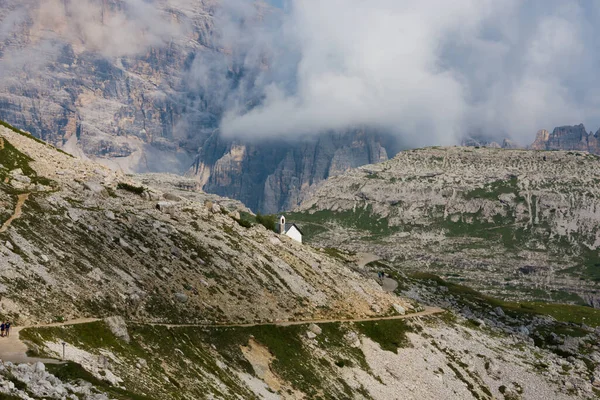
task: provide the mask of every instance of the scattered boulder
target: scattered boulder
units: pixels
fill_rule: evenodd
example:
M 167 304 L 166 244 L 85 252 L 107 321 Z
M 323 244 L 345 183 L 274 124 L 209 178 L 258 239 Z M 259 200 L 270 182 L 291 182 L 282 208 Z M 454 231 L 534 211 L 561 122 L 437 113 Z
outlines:
M 406 309 L 400 305 L 398 304 L 393 304 L 393 307 L 396 312 L 400 315 L 405 315 L 406 313 Z
M 211 212 L 214 214 L 221 213 L 221 208 L 219 204 L 215 203 L 213 205 L 212 203 Z
M 116 217 L 115 216 L 114 212 L 108 210 L 104 213 L 106 218 L 110 220 L 115 220 Z
M 519 326 L 517 330 L 518 333 L 524 336 L 529 336 L 530 332 L 528 328 L 524 326 Z
M 182 199 L 181 197 L 171 193 L 164 193 L 163 196 L 163 198 L 169 201 L 179 202 L 183 200 Z
M 113 316 L 107 318 L 104 320 L 112 333 L 119 339 L 128 343 L 130 342 L 130 337 L 128 333 L 127 326 L 125 320 L 120 316 Z
M 36 362 L 34 366 L 34 368 L 35 372 L 40 373 L 46 372 L 45 371 L 45 365 L 41 362 Z
M 10 241 L 7 241 L 5 244 L 6 248 L 12 251 L 14 250 L 14 247 Z
M 83 185 L 85 189 L 89 190 L 95 194 L 102 194 L 106 193 L 106 189 L 99 183 L 95 182 L 85 182 Z
M 318 335 L 313 332 L 309 330 L 309 331 L 306 332 L 306 336 L 310 339 L 311 339 L 311 340 L 316 338 L 317 336 Z
M 169 201 L 161 201 L 156 204 L 156 208 L 160 211 L 166 213 L 168 213 L 174 211 L 174 207 L 176 206 L 176 203 Z
M 317 325 L 313 323 L 311 323 L 308 328 L 310 331 L 317 335 L 318 335 L 322 333 L 322 329 Z
M 174 247 L 171 247 L 170 251 L 172 255 L 178 258 L 182 257 L 183 254 L 181 250 L 177 247 L 173 246 Z
M 350 346 L 354 347 L 358 347 L 361 345 L 360 340 L 357 333 L 353 331 L 349 331 L 344 335 L 344 339 Z
M 71 208 L 69 208 L 67 212 L 69 218 L 74 222 L 78 222 L 81 217 L 82 214 L 81 211 Z
M 177 301 L 181 303 L 187 303 L 188 299 L 188 297 L 186 294 L 182 293 L 175 293 L 174 296 Z

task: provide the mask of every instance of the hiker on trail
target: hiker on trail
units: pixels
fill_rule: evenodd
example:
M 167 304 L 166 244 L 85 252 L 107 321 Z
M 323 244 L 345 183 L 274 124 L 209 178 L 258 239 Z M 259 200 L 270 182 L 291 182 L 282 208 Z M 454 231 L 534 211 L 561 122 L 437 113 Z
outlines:
M 0 326 L 0 336 L 3 337 L 5 336 L 5 324 L 3 321 Z
M 5 336 L 8 337 L 9 335 L 11 326 L 11 322 L 9 321 L 8 320 L 5 324 Z

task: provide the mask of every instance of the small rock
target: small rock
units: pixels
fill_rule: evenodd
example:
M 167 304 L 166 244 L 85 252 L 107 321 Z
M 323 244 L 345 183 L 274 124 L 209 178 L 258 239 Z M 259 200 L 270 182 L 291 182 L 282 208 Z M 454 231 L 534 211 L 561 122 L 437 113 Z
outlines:
M 109 210 L 105 211 L 105 217 L 110 220 L 115 220 L 116 217 L 115 216 L 114 212 L 113 212 Z
M 171 201 L 179 202 L 183 200 L 182 199 L 181 197 L 171 193 L 164 193 L 163 196 L 164 199 Z
M 502 308 L 501 307 L 497 307 L 494 309 L 494 313 L 495 312 L 497 316 L 504 317 L 505 315 L 505 314 Z
M 214 203 L 211 208 L 211 212 L 214 214 L 221 213 L 221 208 L 219 204 Z
M 45 372 L 45 365 L 41 362 L 36 362 L 35 366 L 34 368 L 35 372 L 40 373 Z
M 136 367 L 139 369 L 143 369 L 146 368 L 147 364 L 147 361 L 145 359 L 139 358 L 136 363 Z
M 317 336 L 318 335 L 313 332 L 309 330 L 309 331 L 306 332 L 306 336 L 310 339 L 315 339 Z
M 350 346 L 355 347 L 359 347 L 360 345 L 360 341 L 357 333 L 353 331 L 350 331 L 344 335 L 344 339 Z
M 406 312 L 405 308 L 397 304 L 394 304 L 393 307 L 396 312 L 400 315 L 405 315 L 406 313 Z
M 517 330 L 519 334 L 526 336 L 529 336 L 530 332 L 528 328 L 524 326 L 520 326 Z
M 317 325 L 313 323 L 311 323 L 308 328 L 310 331 L 317 335 L 318 335 L 322 333 L 322 329 Z
M 83 184 L 84 188 L 85 188 L 96 194 L 100 194 L 104 192 L 105 192 L 105 188 L 100 184 L 96 182 L 86 182 Z
M 124 341 L 128 343 L 130 342 L 130 337 L 128 333 L 127 326 L 125 321 L 122 317 L 118 316 L 113 316 L 105 319 L 105 321 L 111 332 L 119 339 Z
M 178 248 L 174 246 L 172 246 L 170 252 L 171 250 L 171 254 L 176 257 L 179 258 L 182 256 L 182 251 Z
M 168 201 L 162 201 L 164 202 L 159 202 L 157 203 L 156 208 L 160 211 L 167 213 L 168 213 L 173 211 L 176 204 L 176 203 Z
M 42 262 L 47 263 L 49 262 L 49 260 L 48 256 L 44 255 L 42 255 L 41 258 Z
M 130 248 L 130 246 L 123 238 L 119 238 L 119 245 L 123 247 L 124 248 Z
M 81 212 L 75 209 L 70 208 L 67 212 L 68 213 L 68 217 L 74 222 L 77 222 L 81 217 Z
M 5 244 L 5 245 L 9 250 L 13 251 L 14 249 L 14 247 L 10 241 L 7 241 Z
M 181 303 L 185 303 L 188 301 L 188 297 L 186 294 L 180 293 L 175 293 L 174 296 L 177 301 Z

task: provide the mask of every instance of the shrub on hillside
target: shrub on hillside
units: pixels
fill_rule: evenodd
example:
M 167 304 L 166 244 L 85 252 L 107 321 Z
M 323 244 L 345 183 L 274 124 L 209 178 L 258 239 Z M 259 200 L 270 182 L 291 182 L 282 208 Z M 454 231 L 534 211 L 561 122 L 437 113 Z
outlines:
M 276 217 L 273 215 L 261 215 L 259 212 L 256 216 L 256 221 L 262 225 L 269 230 L 275 231 L 276 229 Z
M 121 190 L 124 190 L 140 195 L 146 190 L 144 187 L 140 187 L 129 184 L 127 183 L 122 182 L 118 183 L 117 188 Z

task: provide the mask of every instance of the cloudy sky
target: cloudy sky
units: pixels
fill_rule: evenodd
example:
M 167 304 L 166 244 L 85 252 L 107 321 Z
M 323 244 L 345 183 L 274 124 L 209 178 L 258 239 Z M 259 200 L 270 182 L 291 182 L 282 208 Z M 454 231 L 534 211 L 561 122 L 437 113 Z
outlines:
M 0 41 L 11 43 L 16 28 L 27 18 L 26 7 L 36 11 L 40 31 L 57 34 L 81 47 L 83 36 L 85 48 L 112 59 L 146 54 L 149 48 L 190 41 L 191 23 L 179 23 L 168 10 L 176 9 L 191 17 L 205 14 L 204 5 L 215 3 L 213 48 L 227 50 L 220 53 L 211 50 L 198 53 L 185 85 L 212 100 L 223 134 L 248 138 L 301 137 L 331 130 L 347 130 L 361 125 L 395 133 L 409 145 L 453 144 L 470 135 L 483 135 L 501 139 L 509 136 L 522 144 L 530 143 L 538 129 L 582 123 L 595 132 L 600 126 L 600 34 L 600 0 L 268 0 L 272 11 L 251 0 L 119 0 L 124 12 L 105 17 L 101 0 L 21 0 L 8 0 L 14 7 L 0 16 Z M 0 83 L 19 76 L 13 71 L 42 67 L 61 50 L 56 41 L 45 40 L 23 52 L 20 48 L 5 51 L 0 60 Z M 235 82 L 231 83 L 231 70 L 240 71 Z
M 284 12 L 276 14 L 259 29 L 254 26 L 233 29 L 224 36 L 228 46 L 242 46 L 256 61 L 256 54 L 266 55 L 268 67 L 251 82 L 264 98 L 261 105 L 249 109 L 246 104 L 231 105 L 221 124 L 225 134 L 245 136 L 252 135 L 262 136 L 299 135 L 360 125 L 373 126 L 403 135 L 416 145 L 453 143 L 463 135 L 476 134 L 513 138 L 525 143 L 530 142 L 538 129 L 583 122 L 590 131 L 600 128 L 600 81 L 598 74 L 600 57 L 597 21 L 600 16 L 600 1 L 529 0 L 453 0 L 287 0 Z M 220 26 L 231 26 L 240 18 L 239 5 L 247 1 L 225 0 Z

